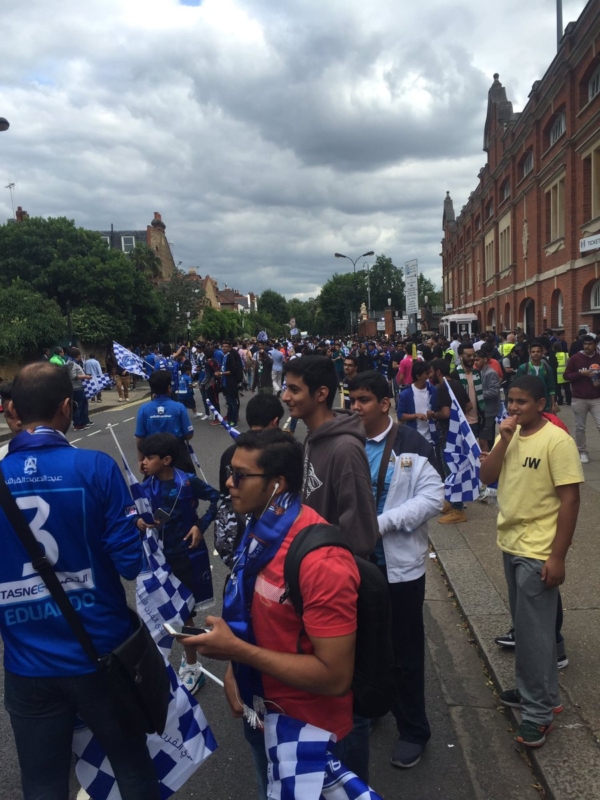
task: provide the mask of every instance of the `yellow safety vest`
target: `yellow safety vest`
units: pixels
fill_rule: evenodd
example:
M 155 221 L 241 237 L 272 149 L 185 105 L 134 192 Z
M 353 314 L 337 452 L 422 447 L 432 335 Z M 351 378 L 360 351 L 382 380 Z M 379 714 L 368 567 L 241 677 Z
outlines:
M 562 384 L 570 381 L 565 380 L 564 375 L 565 370 L 568 359 L 568 354 L 563 351 L 557 351 L 555 355 L 557 362 L 557 383 Z
M 515 343 L 511 343 L 505 342 L 507 343 L 503 343 L 499 346 L 499 350 L 503 358 L 509 355 L 512 350 L 515 347 Z

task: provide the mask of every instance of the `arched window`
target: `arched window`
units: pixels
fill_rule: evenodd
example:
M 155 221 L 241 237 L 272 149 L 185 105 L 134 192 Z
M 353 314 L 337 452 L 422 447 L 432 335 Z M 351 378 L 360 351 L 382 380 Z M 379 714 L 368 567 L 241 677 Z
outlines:
M 550 129 L 550 146 L 554 145 L 558 140 L 566 131 L 566 115 L 564 111 L 561 111 L 556 117 Z
M 590 296 L 590 305 L 592 310 L 600 310 L 600 281 L 597 281 L 592 288 Z

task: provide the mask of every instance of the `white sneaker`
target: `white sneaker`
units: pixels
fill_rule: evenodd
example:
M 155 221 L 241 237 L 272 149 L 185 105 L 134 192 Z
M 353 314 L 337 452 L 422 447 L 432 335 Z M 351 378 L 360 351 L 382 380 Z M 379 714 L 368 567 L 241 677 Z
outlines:
M 194 418 L 196 418 L 200 420 L 204 420 L 205 418 L 204 414 L 203 414 L 199 412 L 195 414 L 194 413 Z
M 192 665 L 188 665 L 180 677 L 181 682 L 190 693 L 191 694 L 195 694 L 205 682 L 205 674 L 201 671 L 199 663 Z
M 185 652 L 182 654 L 180 666 L 178 672 L 178 676 L 182 679 L 184 674 L 188 667 Z
M 478 498 L 477 498 L 479 502 L 486 504 L 489 502 L 489 495 L 488 490 L 487 488 L 482 491 L 480 489 L 480 494 Z
M 582 464 L 588 464 L 590 461 L 588 454 L 585 452 L 581 452 L 580 455 L 580 460 Z

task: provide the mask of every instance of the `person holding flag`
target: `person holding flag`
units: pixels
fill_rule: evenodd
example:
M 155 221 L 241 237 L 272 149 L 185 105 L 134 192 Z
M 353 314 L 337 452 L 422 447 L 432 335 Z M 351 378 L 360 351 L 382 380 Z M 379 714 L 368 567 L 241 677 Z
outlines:
M 284 561 L 292 541 L 306 526 L 326 521 L 301 501 L 303 466 L 303 447 L 291 436 L 275 428 L 259 432 L 250 431 L 238 437 L 227 483 L 235 513 L 250 515 L 250 521 L 235 553 L 232 571 L 224 592 L 223 618 L 209 616 L 205 621 L 211 632 L 186 639 L 206 657 L 230 661 L 225 680 L 225 693 L 233 715 L 244 720 L 244 733 L 253 753 L 260 800 L 267 800 L 268 761 L 262 724 L 266 713 L 282 711 L 286 716 L 329 732 L 336 735 L 335 756 L 356 774 L 366 744 L 353 735 L 353 698 L 351 690 L 357 622 L 356 616 L 359 575 L 353 556 L 344 548 L 326 547 L 308 554 L 301 563 L 300 586 L 304 609 L 300 617 L 289 599 L 279 602 L 285 592 Z

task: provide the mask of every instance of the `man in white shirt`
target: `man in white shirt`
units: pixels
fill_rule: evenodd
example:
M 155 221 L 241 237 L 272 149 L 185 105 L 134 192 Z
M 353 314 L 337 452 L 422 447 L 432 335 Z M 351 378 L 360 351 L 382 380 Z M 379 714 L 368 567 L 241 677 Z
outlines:
M 276 346 L 272 346 L 268 353 L 273 362 L 272 376 L 273 388 L 278 397 L 281 393 L 282 387 L 283 367 L 285 359 L 281 351 L 276 348 Z
M 433 418 L 436 405 L 435 388 L 427 382 L 432 370 L 426 362 L 414 361 L 412 367 L 413 384 L 401 392 L 398 403 L 398 420 L 407 424 L 422 434 L 427 441 L 432 442 L 431 429 L 429 420 Z

